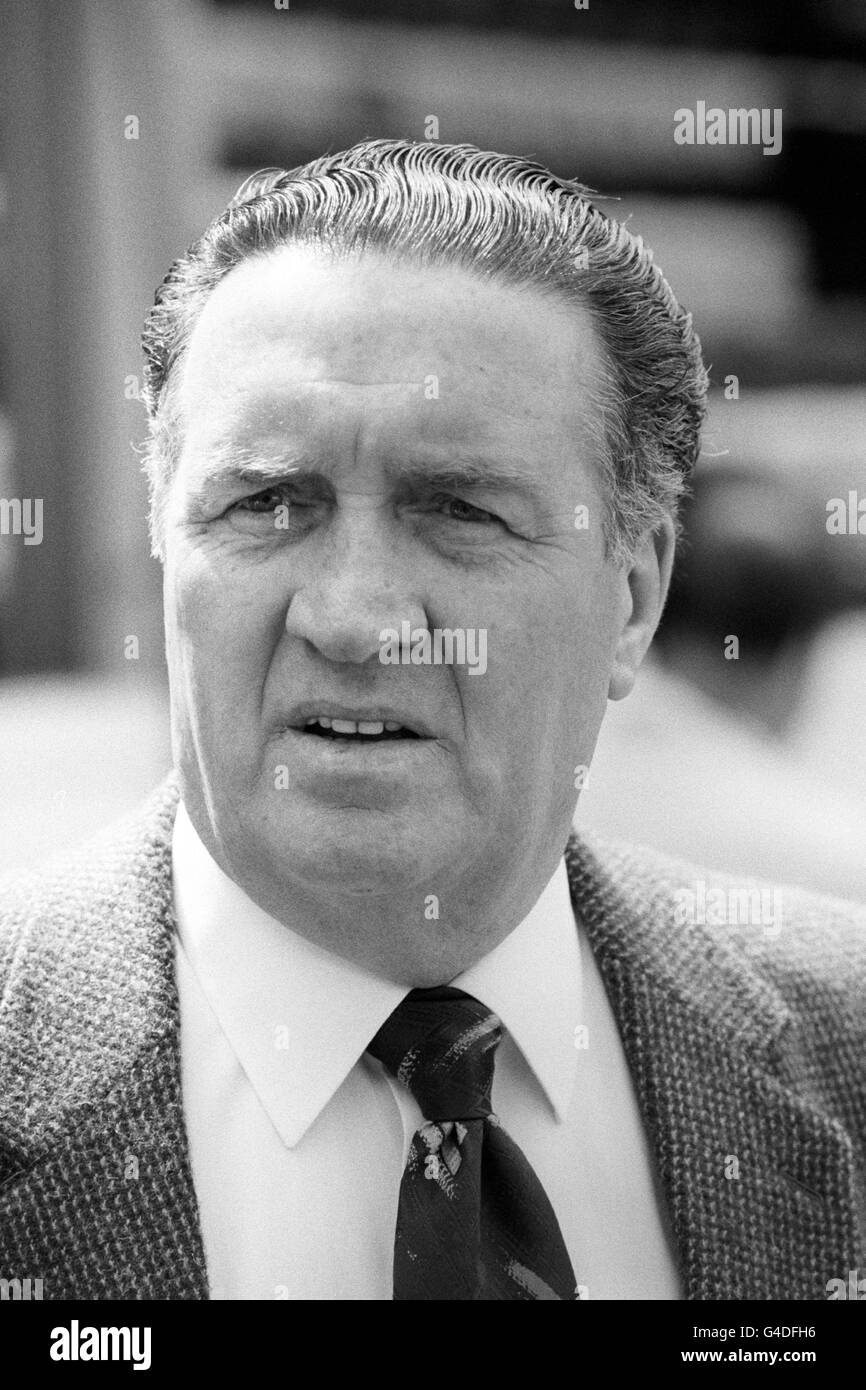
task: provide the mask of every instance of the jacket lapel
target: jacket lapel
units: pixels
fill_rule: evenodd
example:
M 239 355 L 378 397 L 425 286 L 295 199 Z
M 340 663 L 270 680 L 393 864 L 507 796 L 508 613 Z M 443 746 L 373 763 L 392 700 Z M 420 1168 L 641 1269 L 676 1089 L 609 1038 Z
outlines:
M 169 782 L 153 797 L 142 822 L 133 822 L 125 839 L 93 853 L 84 877 L 78 860 L 79 906 L 72 874 L 59 874 L 55 903 L 25 938 L 4 999 L 3 1027 L 18 1044 L 26 1037 L 23 1083 L 28 1124 L 15 1135 L 15 1109 L 3 1127 L 5 1153 L 0 1149 L 0 1270 L 7 1277 L 42 1278 L 44 1299 L 204 1299 L 208 1297 L 204 1255 L 189 1162 L 180 1091 L 179 1010 L 174 978 L 170 844 L 177 792 Z M 27 1006 L 35 975 L 40 999 L 40 1018 Z
M 178 790 L 169 780 L 119 841 L 115 834 L 71 892 L 72 870 L 57 875 L 53 908 L 23 934 L 6 986 L 0 1018 L 0 1059 L 12 1057 L 12 1071 L 0 1079 L 0 1276 L 42 1279 L 45 1299 L 206 1299 L 208 1294 L 205 1258 L 184 1127 L 180 1080 L 179 1007 L 174 979 L 171 835 Z M 566 853 L 573 903 L 595 953 L 616 1017 L 671 1215 L 687 1299 L 825 1299 L 829 1280 L 845 1277 L 859 1263 L 855 1166 L 850 1137 L 798 1080 L 796 1020 L 778 993 L 719 932 L 674 924 L 671 888 L 633 852 L 606 847 L 602 856 L 573 836 Z
M 566 850 L 573 904 L 597 959 L 617 1021 L 669 1207 L 686 1299 L 827 1299 L 827 1282 L 858 1266 L 857 1187 L 853 1146 L 846 1132 L 805 1089 L 796 1055 L 797 1022 L 778 992 L 757 973 L 746 956 L 710 928 L 675 924 L 672 888 L 644 865 L 640 852 L 606 846 L 602 859 L 575 836 Z

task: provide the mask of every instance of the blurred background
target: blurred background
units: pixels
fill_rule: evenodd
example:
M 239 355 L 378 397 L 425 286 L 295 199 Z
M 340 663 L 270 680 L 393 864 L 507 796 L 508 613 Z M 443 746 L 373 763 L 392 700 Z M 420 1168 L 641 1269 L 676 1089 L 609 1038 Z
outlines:
M 677 580 L 655 649 L 633 697 L 610 708 L 577 817 L 579 825 L 711 864 L 866 900 L 866 291 L 862 194 L 866 128 L 866 9 L 856 0 L 722 0 L 697 8 L 688 0 L 627 7 L 622 1 L 462 0 L 423 5 L 390 0 L 291 0 L 286 4 L 173 0 L 6 0 L 0 33 L 0 499 L 43 499 L 43 543 L 25 545 L 6 508 L 0 557 L 0 869 L 25 865 L 78 840 L 140 800 L 170 764 L 158 565 L 148 557 L 145 487 L 136 450 L 145 433 L 138 340 L 143 317 L 167 268 L 256 167 L 297 164 L 370 135 L 430 137 L 529 155 L 598 189 L 605 208 L 643 236 L 699 328 L 712 381 L 710 413 Z M 782 152 L 765 156 L 760 146 L 676 144 L 674 111 L 709 107 L 783 110 Z M 847 530 L 828 532 L 828 502 L 843 499 Z

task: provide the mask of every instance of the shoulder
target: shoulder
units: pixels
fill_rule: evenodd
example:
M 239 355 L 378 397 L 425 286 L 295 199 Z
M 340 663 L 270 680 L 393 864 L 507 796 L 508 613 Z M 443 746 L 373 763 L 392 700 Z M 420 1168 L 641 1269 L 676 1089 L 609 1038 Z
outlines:
M 74 852 L 64 854 L 40 871 L 0 878 L 0 1118 L 10 1106 L 17 1119 L 25 1110 L 36 1123 L 35 1109 L 47 1111 L 72 1105 L 96 1072 L 107 1076 L 116 1060 L 162 1025 L 150 1000 L 159 997 L 172 952 L 171 832 L 177 801 L 177 787 L 169 778 L 141 809 Z
M 688 943 L 697 951 L 712 952 L 742 963 L 743 969 L 761 978 L 795 1012 L 826 1012 L 842 1021 L 866 1023 L 866 906 L 787 884 L 714 869 L 674 858 L 647 847 L 573 836 L 566 857 L 575 868 L 572 881 L 589 882 L 595 872 L 606 885 L 609 901 L 621 902 L 628 914 L 645 922 L 649 933 Z
M 75 849 L 49 860 L 42 868 L 0 875 L 0 983 L 19 949 L 35 939 L 60 941 L 71 931 L 79 930 L 86 936 L 85 926 L 111 910 L 130 888 L 145 892 L 149 881 L 161 877 L 171 841 L 171 833 L 177 801 L 177 787 L 171 776 L 136 810 Z

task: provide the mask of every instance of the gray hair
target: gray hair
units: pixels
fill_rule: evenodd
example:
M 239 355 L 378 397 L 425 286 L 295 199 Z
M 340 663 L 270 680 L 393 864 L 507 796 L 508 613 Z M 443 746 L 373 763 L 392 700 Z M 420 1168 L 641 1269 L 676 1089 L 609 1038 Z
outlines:
M 601 347 L 604 369 L 599 389 L 604 433 L 599 443 L 606 493 L 605 552 L 616 564 L 628 561 L 641 537 L 669 517 L 677 524 L 678 505 L 697 459 L 707 386 L 698 337 L 642 240 L 597 208 L 582 183 L 557 177 L 538 163 L 462 145 L 376 138 L 291 170 L 267 168 L 245 180 L 223 213 L 170 269 L 145 320 L 142 343 L 146 361 L 144 391 L 150 430 L 144 452 L 151 497 L 151 535 L 154 555 L 162 556 L 162 503 L 179 458 L 182 430 L 171 388 L 172 375 L 205 303 L 215 287 L 240 261 L 290 243 L 304 243 L 347 254 L 373 249 L 423 264 L 451 264 L 514 284 L 532 286 L 587 307 Z

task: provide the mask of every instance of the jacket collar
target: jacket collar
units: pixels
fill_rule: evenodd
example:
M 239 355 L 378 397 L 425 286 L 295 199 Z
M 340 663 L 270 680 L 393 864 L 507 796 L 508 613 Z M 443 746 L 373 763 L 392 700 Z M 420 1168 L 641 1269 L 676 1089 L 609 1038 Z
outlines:
M 170 841 L 178 789 L 169 780 L 152 796 L 143 813 L 82 855 L 66 858 L 33 886 L 39 911 L 21 933 L 0 1012 L 0 1272 L 5 1277 L 42 1278 L 44 1299 L 207 1299 L 208 1293 L 204 1252 L 184 1129 L 180 1085 L 179 1012 L 174 976 Z M 12 1058 L 10 1078 L 1 1074 Z M 30 1002 L 38 992 L 38 1015 Z
M 184 1125 L 180 1085 L 179 1010 L 174 975 L 170 837 L 179 793 L 172 777 L 154 794 L 141 819 L 91 857 L 83 886 L 81 860 L 56 876 L 54 907 L 26 947 L 6 986 L 0 1053 L 21 1064 L 0 1087 L 12 1101 L 0 1131 L 0 1271 L 6 1277 L 44 1278 L 45 1297 L 202 1299 L 208 1297 L 205 1261 Z M 607 846 L 602 850 L 573 835 L 565 851 L 572 901 L 595 953 L 616 1017 L 673 1223 L 687 1299 L 826 1298 L 826 1283 L 856 1265 L 854 1156 L 842 1126 L 787 1082 L 796 1048 L 796 1023 L 780 994 L 757 973 L 746 956 L 706 928 L 675 926 L 670 883 L 659 872 L 659 857 Z M 57 1003 L 53 1018 L 33 1020 L 26 957 L 31 971 L 54 972 Z M 86 1071 L 79 1072 L 64 1045 L 70 1035 L 86 1047 Z M 85 907 L 68 893 L 76 872 Z M 74 993 L 64 996 L 58 983 L 71 980 Z
M 636 849 L 607 845 L 601 851 L 573 834 L 566 852 L 573 904 L 584 925 L 614 1009 L 672 1219 L 686 1299 L 826 1299 L 827 1282 L 857 1265 L 856 1182 L 853 1147 L 841 1125 L 797 1087 L 798 1022 L 779 992 L 757 972 L 746 952 L 712 928 L 675 922 L 673 889 L 682 885 L 683 866 Z

